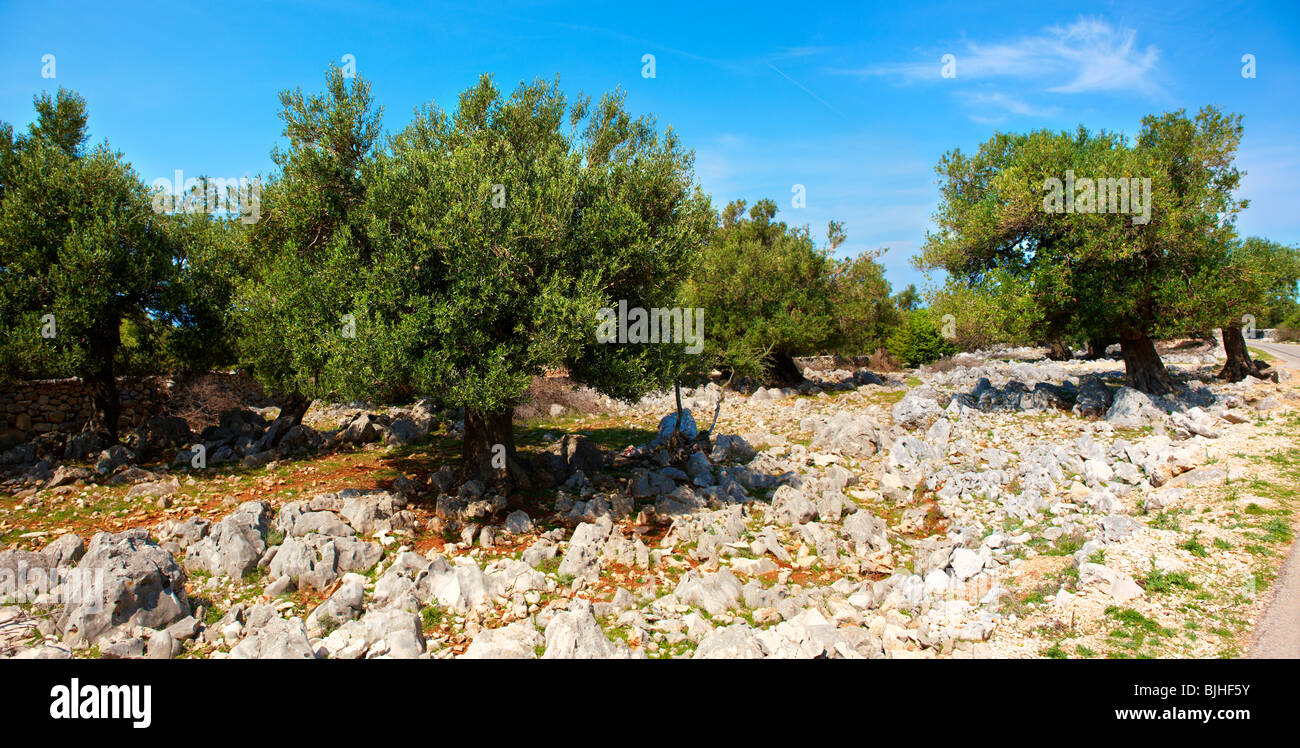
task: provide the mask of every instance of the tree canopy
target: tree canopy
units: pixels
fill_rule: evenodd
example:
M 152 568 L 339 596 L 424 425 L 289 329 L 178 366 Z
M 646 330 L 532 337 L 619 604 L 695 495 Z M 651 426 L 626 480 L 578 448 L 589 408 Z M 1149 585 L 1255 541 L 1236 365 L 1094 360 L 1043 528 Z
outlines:
M 169 280 L 175 275 L 177 259 L 163 219 L 151 210 L 148 191 L 120 154 L 103 145 L 87 150 L 85 101 L 62 88 L 53 98 L 46 94 L 36 99 L 37 118 L 26 134 L 13 138 L 11 125 L 3 125 L 0 141 L 0 317 L 6 320 L 0 351 L 6 372 L 34 375 L 77 375 L 92 385 L 94 422 L 116 437 L 120 410 L 113 363 L 120 344 L 120 327 L 124 318 L 161 309 Z
M 820 351 L 830 341 L 836 330 L 832 296 L 834 263 L 828 252 L 843 239 L 842 226 L 831 223 L 826 248 L 817 247 L 806 227 L 791 227 L 775 218 L 777 210 L 774 200 L 759 199 L 745 215 L 746 202 L 738 199 L 727 206 L 698 264 L 686 279 L 684 294 L 688 305 L 706 309 L 709 322 L 709 336 L 704 352 L 718 365 L 746 376 L 769 376 L 787 382 L 801 379 L 791 357 Z
M 939 163 L 942 197 L 936 225 L 918 259 L 922 267 L 944 269 L 972 289 L 980 288 L 988 274 L 998 272 L 1022 282 L 1035 303 L 1034 331 L 1049 342 L 1073 334 L 1091 338 L 1112 336 L 1122 342 L 1129 384 L 1155 394 L 1169 390 L 1170 382 L 1152 342 L 1152 336 L 1178 334 L 1218 324 L 1212 308 L 1194 301 L 1224 281 L 1193 287 L 1193 280 L 1220 277 L 1226 268 L 1224 247 L 1233 239 L 1235 214 L 1246 205 L 1232 196 L 1241 178 L 1232 161 L 1242 134 L 1240 118 L 1207 106 L 1193 118 L 1180 111 L 1146 117 L 1134 141 L 1106 132 L 997 134 L 970 157 L 953 150 Z

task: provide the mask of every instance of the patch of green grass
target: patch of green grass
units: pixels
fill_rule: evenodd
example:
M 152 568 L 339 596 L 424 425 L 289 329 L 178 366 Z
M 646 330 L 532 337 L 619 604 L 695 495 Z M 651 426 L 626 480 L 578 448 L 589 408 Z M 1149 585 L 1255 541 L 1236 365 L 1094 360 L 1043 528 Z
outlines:
M 1251 480 L 1247 487 L 1252 493 L 1278 501 L 1285 502 L 1295 499 L 1299 494 L 1296 489 L 1256 478 Z M 1275 454 L 1265 458 L 1271 462 L 1277 462 Z M 1296 471 L 1290 469 L 1288 473 L 1296 478 Z
M 1082 534 L 1062 536 L 1053 548 L 1045 552 L 1045 555 L 1060 556 L 1070 556 L 1081 549 L 1085 540 Z
M 1292 531 L 1288 523 L 1279 517 L 1275 517 L 1263 525 L 1261 529 L 1269 533 L 1269 538 L 1272 542 L 1279 543 L 1287 543 L 1291 542 L 1294 536 Z
M 1053 659 L 1068 659 L 1068 653 L 1061 647 L 1059 642 L 1042 651 L 1042 656 Z
M 872 399 L 882 404 L 894 404 L 902 400 L 906 395 L 906 391 L 902 390 L 890 390 L 880 392 L 872 397 Z
M 1181 526 L 1180 514 L 1184 513 L 1180 510 L 1166 510 L 1160 512 L 1149 524 L 1150 528 L 1165 530 L 1179 530 Z
M 1247 346 L 1247 350 L 1252 358 L 1266 362 L 1276 361 L 1277 358 L 1259 349 L 1253 347 Z
M 1148 592 L 1155 594 L 1164 594 L 1172 591 L 1176 588 L 1191 590 L 1199 589 L 1199 585 L 1192 581 L 1185 571 L 1171 572 L 1153 567 L 1150 573 L 1136 581 Z
M 1193 532 L 1192 537 L 1180 544 L 1178 547 L 1189 552 L 1198 557 L 1207 557 L 1209 554 L 1208 549 L 1199 541 L 1199 530 Z
M 428 630 L 436 628 L 441 625 L 444 619 L 444 613 L 438 606 L 432 605 L 424 607 L 421 611 L 421 619 L 424 629 Z
M 1143 658 L 1155 657 L 1156 653 L 1143 647 L 1155 647 L 1161 645 L 1161 637 L 1173 637 L 1176 632 L 1160 625 L 1154 620 L 1131 608 L 1122 608 L 1111 606 L 1105 609 L 1106 615 L 1116 620 L 1119 625 L 1108 634 L 1112 642 L 1126 651 L 1111 652 L 1110 656 L 1122 658 L 1132 656 Z
M 222 619 L 225 614 L 219 607 L 214 604 L 209 604 L 205 610 L 203 618 L 204 625 L 209 627 L 214 626 Z
M 544 559 L 538 563 L 536 569 L 543 574 L 552 574 L 557 572 L 561 562 L 561 558 L 558 554 L 550 558 Z
M 1158 623 L 1132 608 L 1121 608 L 1117 606 L 1109 606 L 1104 610 L 1105 614 L 1115 619 L 1124 625 L 1136 630 L 1146 631 L 1150 633 L 1160 633 L 1167 636 L 1172 635 L 1172 631 L 1160 627 Z

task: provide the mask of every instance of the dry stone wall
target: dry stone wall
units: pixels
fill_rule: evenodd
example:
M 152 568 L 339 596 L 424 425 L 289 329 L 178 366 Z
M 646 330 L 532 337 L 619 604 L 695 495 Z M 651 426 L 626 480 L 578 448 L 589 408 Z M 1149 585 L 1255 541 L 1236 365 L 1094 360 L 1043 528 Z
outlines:
M 82 430 L 91 415 L 90 392 L 79 378 L 54 380 L 30 380 L 0 386 L 0 444 L 13 445 L 47 432 L 75 433 Z M 119 377 L 118 384 L 122 405 L 120 427 L 123 432 L 133 429 L 149 417 L 164 412 L 177 385 L 174 379 L 164 377 Z M 211 374 L 242 401 L 259 403 L 266 397 L 255 381 L 245 373 L 218 373 Z

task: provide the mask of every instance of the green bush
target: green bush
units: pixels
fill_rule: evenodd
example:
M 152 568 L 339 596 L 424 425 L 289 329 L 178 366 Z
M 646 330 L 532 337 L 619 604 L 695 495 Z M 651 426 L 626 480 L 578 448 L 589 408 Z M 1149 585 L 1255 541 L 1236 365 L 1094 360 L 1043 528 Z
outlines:
M 904 367 L 913 368 L 930 363 L 944 356 L 956 352 L 955 347 L 945 339 L 935 325 L 929 310 L 919 309 L 909 313 L 903 323 L 890 337 L 887 343 L 887 349 Z
M 1300 311 L 1288 317 L 1277 325 L 1276 332 L 1277 340 L 1285 342 L 1300 340 Z

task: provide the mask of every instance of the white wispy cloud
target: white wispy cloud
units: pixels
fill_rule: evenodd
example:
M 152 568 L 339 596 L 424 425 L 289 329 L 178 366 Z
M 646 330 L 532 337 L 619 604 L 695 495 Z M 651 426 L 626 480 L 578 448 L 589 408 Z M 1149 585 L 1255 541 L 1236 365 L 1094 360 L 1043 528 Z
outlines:
M 1038 118 L 1049 118 L 1061 116 L 1063 109 L 1059 106 L 1040 106 L 1029 103 L 1020 98 L 996 91 L 982 91 L 980 92 L 960 92 L 956 95 L 973 111 L 969 116 L 974 121 L 986 124 L 997 124 L 1005 121 L 1009 115 Z
M 906 82 L 942 80 L 943 54 L 954 54 L 957 79 L 987 79 L 1008 78 L 1027 81 L 1040 81 L 1045 91 L 1063 94 L 1128 91 L 1152 97 L 1162 91 L 1155 78 L 1161 51 L 1153 45 L 1140 46 L 1135 29 L 1115 27 L 1104 20 L 1081 18 L 1069 25 L 1049 27 L 1038 34 L 1007 42 L 983 43 L 966 39 L 960 48 L 937 50 L 932 61 L 878 64 L 839 72 L 866 78 L 879 77 Z

